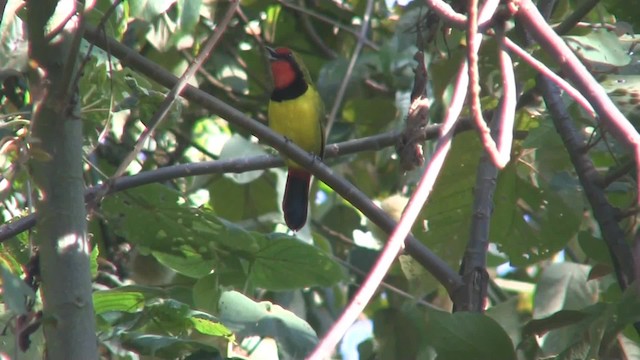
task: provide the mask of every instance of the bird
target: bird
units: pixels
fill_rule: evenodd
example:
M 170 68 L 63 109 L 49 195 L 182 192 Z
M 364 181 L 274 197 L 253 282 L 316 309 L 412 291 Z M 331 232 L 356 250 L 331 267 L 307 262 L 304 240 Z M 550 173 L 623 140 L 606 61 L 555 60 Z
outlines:
M 324 104 L 318 92 L 312 82 L 307 69 L 299 56 L 289 49 L 284 47 L 273 48 L 267 47 L 269 57 L 270 67 L 274 82 L 274 86 L 268 105 L 268 119 L 269 127 L 304 150 L 317 156 L 322 160 L 324 149 Z M 288 168 L 288 172 L 282 204 L 282 208 L 286 225 L 293 231 L 297 231 L 305 225 L 307 219 L 311 174 L 300 165 L 286 158 L 285 162 Z

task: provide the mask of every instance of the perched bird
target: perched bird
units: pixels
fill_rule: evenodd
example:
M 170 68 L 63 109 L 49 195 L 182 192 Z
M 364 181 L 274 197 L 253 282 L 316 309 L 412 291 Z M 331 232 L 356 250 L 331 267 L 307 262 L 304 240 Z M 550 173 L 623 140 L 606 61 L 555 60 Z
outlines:
M 289 49 L 285 48 L 267 49 L 269 53 L 270 66 L 274 81 L 274 87 L 268 107 L 268 113 L 269 127 L 297 145 L 303 149 L 322 158 L 324 149 L 324 133 L 323 129 L 324 113 L 323 103 L 317 91 L 312 84 L 308 71 L 300 59 Z M 311 174 L 298 164 L 290 160 L 285 160 L 289 170 L 282 205 L 285 222 L 290 229 L 296 231 L 303 227 L 306 222 L 309 200 L 309 190 Z

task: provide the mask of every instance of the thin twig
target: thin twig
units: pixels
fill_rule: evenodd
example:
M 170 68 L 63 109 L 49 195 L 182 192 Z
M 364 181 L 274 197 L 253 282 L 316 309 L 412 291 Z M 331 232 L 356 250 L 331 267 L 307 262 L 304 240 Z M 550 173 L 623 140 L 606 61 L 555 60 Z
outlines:
M 152 183 L 161 183 L 179 178 L 200 175 L 209 175 L 217 173 L 230 172 L 241 173 L 254 170 L 262 170 L 275 167 L 280 167 L 284 165 L 283 160 L 276 156 L 255 156 L 219 161 L 205 161 L 193 164 L 181 164 L 143 172 L 135 175 L 123 177 L 114 180 L 113 185 L 106 195 L 132 188 Z M 390 132 L 382 134 L 326 145 L 324 158 L 329 159 L 353 154 L 364 151 L 374 151 L 393 146 L 401 135 L 397 132 Z M 36 221 L 36 214 L 32 214 L 0 226 L 0 243 L 34 226 Z M 441 124 L 427 126 L 422 135 L 423 140 L 433 140 L 439 137 Z M 472 125 L 469 118 L 459 120 L 455 130 L 457 132 L 472 130 Z M 85 197 L 96 192 L 100 189 L 90 187 L 85 193 Z
M 300 20 L 306 32 L 309 36 L 311 40 L 321 51 L 326 58 L 335 59 L 339 56 L 331 48 L 327 46 L 323 40 L 318 34 L 315 29 L 312 23 L 308 12 L 304 4 L 305 0 L 298 0 L 299 6 L 305 11 L 298 11 L 300 14 Z
M 498 56 L 501 68 L 503 91 L 503 97 L 499 109 L 500 116 L 499 125 L 500 133 L 498 137 L 498 149 L 503 155 L 507 157 L 507 161 L 510 156 L 513 140 L 513 130 L 518 99 L 513 63 L 511 58 L 503 45 L 506 37 L 501 30 L 498 35 L 501 45 L 498 51 Z
M 328 139 L 338 111 L 340 109 L 345 92 L 349 82 L 358 57 L 362 49 L 363 45 L 369 26 L 371 15 L 373 8 L 373 0 L 367 0 L 367 5 L 366 7 L 362 25 L 358 36 L 358 40 L 344 76 L 338 91 L 332 108 L 327 121 L 325 132 L 325 139 Z
M 630 160 L 626 160 L 621 164 L 614 168 L 604 175 L 602 177 L 598 184 L 602 189 L 605 189 L 617 180 L 626 175 L 632 170 L 634 166 L 634 162 Z
M 539 44 L 545 50 L 557 61 L 564 72 L 574 85 L 585 97 L 591 104 L 605 127 L 619 141 L 630 149 L 636 161 L 636 176 L 640 179 L 640 135 L 611 100 L 604 89 L 593 77 L 582 63 L 566 44 L 549 26 L 530 0 L 521 0 L 515 16 Z M 640 201 L 640 191 L 637 191 L 637 197 L 636 201 Z
M 574 126 L 574 122 L 561 99 L 557 87 L 547 79 L 538 76 L 537 85 L 541 90 L 555 127 L 565 146 L 578 176 L 580 183 L 591 206 L 594 217 L 598 223 L 604 240 L 608 248 L 618 283 L 623 292 L 636 278 L 635 262 L 630 246 L 626 241 L 624 232 L 619 225 L 616 218 L 616 211 L 608 201 L 603 190 L 597 186 L 599 179 L 598 173 L 587 153 L 582 151 L 583 141 L 579 133 Z M 636 330 L 640 333 L 640 323 L 635 323 Z
M 333 19 L 317 13 L 309 9 L 304 8 L 290 2 L 283 0 L 278 0 L 278 3 L 285 7 L 293 9 L 300 12 L 303 12 L 309 15 L 338 28 L 347 32 L 359 38 L 360 36 L 358 31 L 337 22 Z M 365 45 L 374 50 L 377 51 L 379 50 L 379 46 L 370 40 L 365 38 L 363 41 Z
M 467 29 L 468 23 L 467 16 L 457 12 L 447 3 L 442 0 L 424 0 L 429 8 L 439 15 L 440 18 L 453 27 L 460 29 Z M 483 32 L 488 26 L 491 20 L 493 13 L 495 13 L 495 9 L 491 11 L 489 16 L 478 19 L 478 31 Z
M 415 192 L 411 198 L 397 225 L 391 234 L 384 248 L 365 281 L 341 315 L 311 354 L 308 359 L 313 360 L 320 360 L 326 358 L 331 353 L 342 337 L 364 309 L 375 292 L 378 285 L 382 280 L 403 246 L 407 237 L 423 206 L 430 194 L 450 149 L 456 123 L 463 106 L 466 94 L 468 79 L 466 75 L 466 62 L 459 69 L 451 103 L 447 110 L 441 130 L 441 135 L 433 155 L 427 166 Z M 482 10 L 482 15 L 492 14 L 497 6 L 498 1 L 491 0 L 486 2 Z M 455 287 L 453 291 L 453 297 L 459 288 Z
M 555 32 L 560 35 L 564 35 L 570 30 L 585 16 L 601 1 L 599 0 L 588 0 L 583 3 L 578 7 L 573 9 L 569 16 L 560 24 L 554 28 Z
M 538 60 L 508 38 L 505 37 L 503 44 L 506 48 L 512 51 L 531 66 L 535 70 L 549 78 L 570 96 L 580 106 L 593 118 L 595 118 L 596 114 L 593 108 L 586 98 L 583 95 L 564 79 L 556 74 L 544 64 Z
M 221 38 L 234 15 L 239 4 L 239 0 L 234 0 L 230 2 L 228 10 L 222 19 L 217 25 L 212 34 L 206 42 L 201 51 L 190 66 L 186 70 L 175 85 L 166 96 L 165 98 L 149 121 L 150 127 L 147 127 L 138 139 L 132 151 L 128 154 L 115 172 L 113 178 L 122 176 L 130 164 L 137 156 L 150 136 L 151 136 L 166 117 L 169 112 L 171 107 L 188 84 L 188 82 L 195 74 L 209 56 Z
M 496 143 L 491 136 L 491 132 L 484 119 L 482 113 L 479 94 L 480 90 L 479 82 L 478 53 L 482 39 L 482 35 L 478 33 L 477 24 L 479 20 L 477 16 L 477 0 L 470 0 L 468 9 L 469 15 L 468 17 L 469 25 L 467 33 L 468 49 L 467 54 L 469 82 L 469 93 L 470 111 L 484 147 L 491 159 L 500 170 L 510 161 L 511 142 L 508 143 L 509 147 L 507 150 L 506 144 L 502 143 L 500 139 Z M 501 116 L 500 121 L 504 120 Z
M 394 229 L 396 222 L 374 204 L 369 197 L 343 178 L 338 176 L 322 162 L 317 161 L 316 157 L 301 149 L 292 142 L 285 139 L 258 121 L 248 118 L 245 114 L 211 95 L 191 86 L 187 86 L 183 94 L 191 103 L 199 104 L 213 113 L 234 124 L 246 129 L 265 143 L 272 146 L 286 157 L 305 167 L 311 173 L 330 187 L 357 208 L 369 219 L 383 230 L 389 233 Z M 108 45 L 124 66 L 128 66 L 167 87 L 172 87 L 177 81 L 175 77 L 163 68 L 139 55 L 114 40 L 97 36 L 97 32 L 90 27 L 85 33 L 85 37 L 100 47 L 104 47 Z M 461 285 L 460 276 L 440 258 L 413 236 L 407 236 L 406 241 L 406 250 L 412 257 L 440 281 L 450 294 Z

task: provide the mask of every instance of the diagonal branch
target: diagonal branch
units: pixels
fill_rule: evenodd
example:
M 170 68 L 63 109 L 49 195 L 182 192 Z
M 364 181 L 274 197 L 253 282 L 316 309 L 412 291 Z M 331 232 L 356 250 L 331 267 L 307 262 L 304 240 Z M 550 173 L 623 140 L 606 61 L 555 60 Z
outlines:
M 636 161 L 636 176 L 640 179 L 640 135 L 610 99 L 604 89 L 594 78 L 566 44 L 549 26 L 530 0 L 521 0 L 515 16 L 542 48 L 548 52 L 553 58 L 557 60 L 561 68 L 574 85 L 585 97 L 591 104 L 598 115 L 603 126 L 613 134 L 615 138 L 630 149 Z M 640 198 L 640 190 L 636 194 Z
M 297 11 L 302 12 L 317 19 L 333 26 L 337 28 L 345 31 L 359 38 L 360 38 L 358 31 L 350 27 L 344 25 L 331 18 L 328 17 L 311 10 L 285 0 L 277 0 L 278 3 L 285 7 L 290 8 Z M 365 38 L 363 40 L 365 45 L 374 50 L 379 50 L 379 46 L 375 43 L 370 40 Z
M 198 104 L 225 119 L 248 130 L 266 144 L 270 145 L 290 159 L 303 166 L 357 208 L 374 223 L 387 232 L 391 232 L 397 223 L 379 208 L 363 193 L 346 180 L 335 175 L 332 170 L 313 156 L 259 122 L 248 117 L 242 112 L 230 106 L 209 94 L 191 86 L 187 86 L 182 95 L 191 102 Z M 116 41 L 100 36 L 98 31 L 89 27 L 85 33 L 85 38 L 102 48 L 109 48 L 114 55 L 119 58 L 122 64 L 138 71 L 166 87 L 172 87 L 177 80 L 173 75 L 158 65 L 137 54 Z M 406 247 L 409 254 L 413 257 L 439 280 L 447 290 L 451 292 L 461 284 L 459 275 L 429 249 L 412 236 L 408 236 L 406 240 Z
M 560 97 L 558 88 L 548 79 L 538 76 L 537 83 L 541 91 L 557 131 L 566 147 L 586 196 L 592 208 L 594 217 L 598 223 L 604 240 L 609 250 L 620 287 L 624 290 L 635 279 L 634 262 L 630 248 L 624 237 L 624 232 L 616 221 L 616 209 L 609 203 L 603 190 L 598 185 L 600 177 L 588 155 L 584 150 L 584 142 L 575 128 L 572 119 Z
M 451 146 L 456 124 L 463 107 L 467 89 L 468 79 L 466 72 L 467 63 L 463 61 L 457 75 L 453 96 L 444 118 L 440 136 L 434 152 L 416 189 L 402 215 L 400 220 L 393 230 L 382 252 L 364 282 L 337 321 L 333 325 L 314 350 L 308 359 L 317 360 L 326 358 L 335 347 L 351 325 L 362 312 L 404 245 L 405 241 L 431 192 L 442 168 Z M 499 1 L 495 0 L 488 0 L 483 7 L 480 17 L 484 19 L 494 13 Z M 456 303 L 459 286 L 447 288 L 450 295 Z
M 467 53 L 469 84 L 469 95 L 470 111 L 486 152 L 490 158 L 499 169 L 504 168 L 510 159 L 511 145 L 511 139 L 507 137 L 504 143 L 502 138 L 498 139 L 497 144 L 491 136 L 491 132 L 484 119 L 483 119 L 480 101 L 480 93 L 478 59 L 478 53 L 482 39 L 482 34 L 478 34 L 478 16 L 477 12 L 478 0 L 469 0 L 468 9 L 469 14 L 468 19 L 467 40 L 468 44 Z M 497 7 L 498 2 L 492 3 L 488 0 L 482 14 L 483 19 L 491 18 Z M 487 5 L 494 6 L 493 12 L 485 12 Z M 504 136 L 507 131 L 503 131 Z
M 455 303 L 454 311 L 467 311 L 482 312 L 484 309 L 489 277 L 486 267 L 486 260 L 489 243 L 489 236 L 491 216 L 493 209 L 493 198 L 499 170 L 486 150 L 479 163 L 474 190 L 473 216 L 471 221 L 469 241 L 466 248 L 460 272 L 463 277 L 465 285 Z M 500 102 L 491 122 L 491 134 L 493 138 L 497 138 L 510 152 L 513 134 L 512 130 L 517 99 L 514 71 L 512 61 L 504 47 L 499 47 L 498 52 L 501 69 L 503 85 L 503 96 Z M 500 31 L 498 34 L 500 39 L 504 40 L 504 32 Z
M 338 110 L 340 109 L 345 92 L 351 78 L 351 76 L 357 60 L 363 47 L 364 41 L 369 28 L 371 15 L 373 8 L 373 0 L 367 0 L 367 5 L 366 7 L 362 26 L 359 33 L 357 43 L 355 47 L 343 79 L 338 90 L 335 100 L 328 118 L 325 133 L 325 139 L 329 139 L 330 132 L 336 118 Z
M 283 166 L 284 162 L 279 156 L 258 156 L 254 157 L 239 158 L 222 161 L 206 161 L 195 163 L 180 164 L 142 172 L 138 174 L 114 179 L 111 188 L 107 189 L 106 195 L 151 183 L 160 183 L 184 177 L 230 172 L 237 173 Z M 365 151 L 374 151 L 393 146 L 403 134 L 397 132 L 389 132 L 368 137 L 330 144 L 325 147 L 325 158 L 329 159 Z M 0 243 L 22 232 L 30 229 L 36 224 L 37 214 L 32 213 L 17 220 L 0 225 Z M 437 139 L 440 133 L 440 124 L 426 126 L 419 139 L 421 141 Z M 472 130 L 470 119 L 466 118 L 458 121 L 455 131 L 456 133 Z M 85 201 L 89 201 L 98 192 L 105 193 L 99 187 L 91 187 L 85 191 Z
M 544 64 L 538 60 L 508 38 L 505 38 L 503 42 L 503 46 L 512 51 L 531 66 L 535 70 L 549 78 L 579 105 L 591 116 L 595 118 L 596 114 L 588 100 L 574 87 L 561 77 L 555 73 Z
M 115 178 L 122 176 L 130 164 L 138 155 L 147 141 L 166 117 L 174 103 L 188 84 L 189 81 L 201 67 L 215 47 L 227 28 L 239 5 L 239 1 L 235 0 L 230 2 L 229 8 L 224 16 L 205 43 L 202 50 L 169 92 L 157 110 L 149 121 L 150 126 L 145 129 L 138 139 L 132 151 L 127 155 L 118 168 L 113 176 Z

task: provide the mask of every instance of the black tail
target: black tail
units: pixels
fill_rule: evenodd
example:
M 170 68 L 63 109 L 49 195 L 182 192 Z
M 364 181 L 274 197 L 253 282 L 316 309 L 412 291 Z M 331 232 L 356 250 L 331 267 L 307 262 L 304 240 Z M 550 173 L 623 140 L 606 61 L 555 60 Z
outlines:
M 309 189 L 311 174 L 303 170 L 289 169 L 282 206 L 284 215 L 285 222 L 291 230 L 296 231 L 303 227 L 306 222 L 307 217 L 308 205 Z

